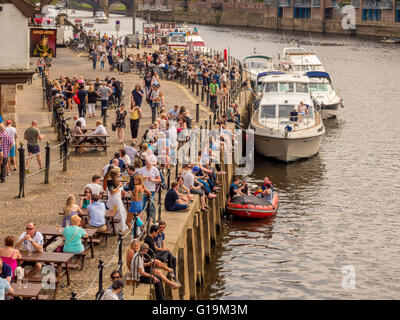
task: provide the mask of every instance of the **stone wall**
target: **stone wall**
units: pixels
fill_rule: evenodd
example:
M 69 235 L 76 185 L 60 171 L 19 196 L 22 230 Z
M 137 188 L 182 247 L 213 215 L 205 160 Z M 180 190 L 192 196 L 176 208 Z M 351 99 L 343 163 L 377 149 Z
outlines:
M 17 98 L 16 91 L 16 85 L 1 85 L 0 88 L 0 114 L 6 119 L 10 119 L 14 121 L 15 121 L 16 103 Z
M 203 6 L 195 7 L 192 4 L 187 12 L 180 7 L 176 7 L 174 12 L 162 12 L 150 11 L 151 21 L 168 21 L 185 22 L 197 24 L 231 26 L 252 27 L 276 30 L 317 32 L 323 32 L 341 34 L 351 34 L 351 30 L 344 30 L 341 26 L 341 17 L 337 11 L 333 10 L 333 19 L 325 20 L 325 29 L 323 22 L 323 12 L 322 8 L 312 8 L 312 11 L 314 19 L 292 19 L 293 13 L 291 7 L 283 7 L 283 18 L 276 19 L 276 8 L 267 6 L 254 9 L 246 9 L 233 7 L 228 9 L 224 7 L 222 10 L 217 10 Z M 360 21 L 361 15 L 361 10 L 356 10 L 357 18 L 357 28 L 354 34 L 358 35 L 396 37 L 400 37 L 400 23 L 388 22 L 389 20 L 393 21 L 393 12 L 390 10 L 383 10 L 383 22 L 364 21 Z M 148 13 L 138 12 L 139 17 L 145 17 Z

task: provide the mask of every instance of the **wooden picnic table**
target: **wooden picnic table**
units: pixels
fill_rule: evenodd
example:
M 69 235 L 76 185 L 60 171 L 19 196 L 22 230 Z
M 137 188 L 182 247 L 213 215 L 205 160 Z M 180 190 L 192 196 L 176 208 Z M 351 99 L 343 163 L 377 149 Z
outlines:
M 8 296 L 24 298 L 34 298 L 38 299 L 39 294 L 42 288 L 42 283 L 29 283 L 27 284 L 27 288 L 24 288 L 22 282 L 20 285 L 16 283 L 11 283 L 11 286 L 15 293 L 11 294 L 7 294 Z
M 111 226 L 113 230 L 113 235 L 115 236 L 116 233 L 115 232 L 114 219 L 117 212 L 115 212 L 112 210 L 106 210 L 105 219 L 110 221 Z M 84 218 L 89 218 L 89 214 L 87 209 L 81 209 L 83 213 L 78 213 L 79 215 L 80 216 Z M 95 228 L 94 230 L 96 230 Z
M 72 148 L 75 148 L 76 152 L 81 147 L 85 148 L 104 147 L 106 153 L 107 155 L 107 148 L 111 146 L 107 143 L 107 138 L 111 136 L 107 135 L 96 135 L 76 134 L 72 134 L 73 140 L 72 138 L 71 145 Z
M 38 230 L 44 237 L 44 243 L 43 248 L 46 249 L 46 247 L 56 240 L 57 237 L 63 236 L 63 232 L 65 228 L 53 226 L 45 226 L 38 228 Z M 93 236 L 96 232 L 96 229 L 86 228 L 83 230 L 87 233 L 88 237 L 87 238 L 83 238 L 84 241 L 85 251 L 88 247 L 88 243 L 87 239 L 89 239 L 90 241 L 89 248 L 90 246 L 91 253 L 91 257 L 94 258 L 94 255 Z M 47 239 L 47 236 L 51 237 Z
M 73 257 L 75 257 L 73 253 L 46 252 L 32 252 L 29 256 L 26 251 L 21 251 L 21 258 L 17 259 L 20 261 L 41 263 L 48 264 L 46 265 L 55 264 L 56 266 L 56 285 L 55 292 L 54 296 L 56 297 L 57 292 L 59 283 L 65 274 L 67 277 L 67 285 L 70 286 L 70 277 L 69 272 L 68 265 Z

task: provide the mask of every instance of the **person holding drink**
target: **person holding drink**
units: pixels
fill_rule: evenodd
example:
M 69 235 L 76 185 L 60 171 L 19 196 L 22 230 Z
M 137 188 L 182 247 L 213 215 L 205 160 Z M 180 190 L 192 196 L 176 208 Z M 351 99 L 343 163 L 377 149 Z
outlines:
M 123 189 L 123 183 L 119 181 L 119 179 L 121 172 L 119 167 L 113 167 L 110 172 L 110 173 L 106 175 L 105 180 L 107 180 L 107 184 L 108 198 L 107 207 L 112 209 L 116 213 L 115 218 L 121 220 L 115 226 L 115 231 L 117 232 L 121 231 L 122 232 L 128 229 L 125 223 L 126 219 L 126 213 L 124 205 L 122 201 L 121 192 Z

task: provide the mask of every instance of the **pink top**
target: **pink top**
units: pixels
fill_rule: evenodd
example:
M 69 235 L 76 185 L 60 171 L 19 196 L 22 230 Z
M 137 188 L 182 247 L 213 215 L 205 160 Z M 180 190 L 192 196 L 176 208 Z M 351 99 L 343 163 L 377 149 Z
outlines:
M 2 261 L 10 266 L 12 270 L 12 278 L 16 277 L 15 276 L 15 270 L 18 266 L 18 264 L 17 259 L 14 259 L 12 258 L 15 252 L 15 248 L 10 257 L 7 257 L 1 256 Z

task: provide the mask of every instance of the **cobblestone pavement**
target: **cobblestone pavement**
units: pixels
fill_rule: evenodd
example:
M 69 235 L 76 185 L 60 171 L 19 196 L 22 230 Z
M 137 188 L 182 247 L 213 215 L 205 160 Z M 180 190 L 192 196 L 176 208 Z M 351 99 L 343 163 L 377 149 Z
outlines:
M 38 227 L 49 225 L 60 225 L 62 218 L 58 213 L 62 208 L 68 195 L 72 193 L 78 198 L 78 194 L 82 193 L 85 185 L 91 181 L 92 175 L 101 173 L 101 168 L 110 161 L 114 152 L 118 150 L 121 146 L 118 142 L 116 133 L 111 131 L 111 124 L 114 118 L 114 112 L 110 109 L 107 130 L 111 136 L 110 141 L 111 146 L 107 156 L 102 152 L 86 152 L 82 154 L 71 154 L 68 171 L 63 173 L 61 165 L 51 168 L 51 183 L 47 185 L 40 183 L 41 179 L 35 180 L 28 180 L 28 195 L 23 199 L 15 199 L 18 190 L 12 190 L 17 186 L 5 183 L 0 191 L 3 195 L 0 199 L 0 238 L 2 243 L 6 235 L 13 235 L 17 237 L 25 230 L 25 224 L 33 220 Z M 88 79 L 94 79 L 98 76 L 103 80 L 108 73 L 124 83 L 125 97 L 124 102 L 128 102 L 130 92 L 136 83 L 140 83 L 143 87 L 143 82 L 136 74 L 120 74 L 116 72 L 93 70 L 91 62 L 87 58 L 77 55 L 67 48 L 57 49 L 57 57 L 54 61 L 54 65 L 50 73 L 51 79 L 61 76 L 82 76 Z M 95 259 L 86 259 L 84 271 L 71 270 L 71 285 L 66 287 L 66 279 L 62 280 L 57 299 L 69 299 L 72 289 L 76 292 L 79 299 L 93 299 L 97 289 L 97 280 L 89 290 L 87 289 L 97 274 L 98 259 L 102 259 L 106 264 L 110 262 L 117 246 L 117 237 L 111 237 L 106 248 L 103 244 L 95 246 Z M 177 84 L 168 81 L 161 81 L 161 89 L 165 92 L 167 111 L 175 104 L 187 106 L 193 118 L 195 117 L 195 109 L 194 100 L 187 95 Z M 144 117 L 141 121 L 139 135 L 143 134 L 151 121 L 151 112 L 149 106 L 144 102 Z M 109 285 L 109 275 L 113 268 L 117 268 L 118 254 L 116 254 L 112 263 L 104 272 L 104 287 Z M 31 101 L 34 106 L 30 112 L 41 112 L 42 101 Z M 96 108 L 97 118 L 87 118 L 87 126 L 93 127 L 100 114 L 100 110 Z M 46 135 L 51 144 L 55 143 L 55 134 L 47 129 Z M 128 119 L 124 143 L 130 143 L 130 132 Z M 125 260 L 126 247 L 129 243 L 129 235 L 124 241 L 123 257 Z M 202 110 L 201 115 L 202 122 L 208 118 L 208 114 Z M 77 108 L 75 104 L 71 115 L 77 114 Z M 10 194 L 6 200 L 4 194 Z M 12 174 L 17 177 L 17 172 Z M 24 132 L 20 132 L 21 137 Z M 85 295 L 81 296 L 86 291 Z

